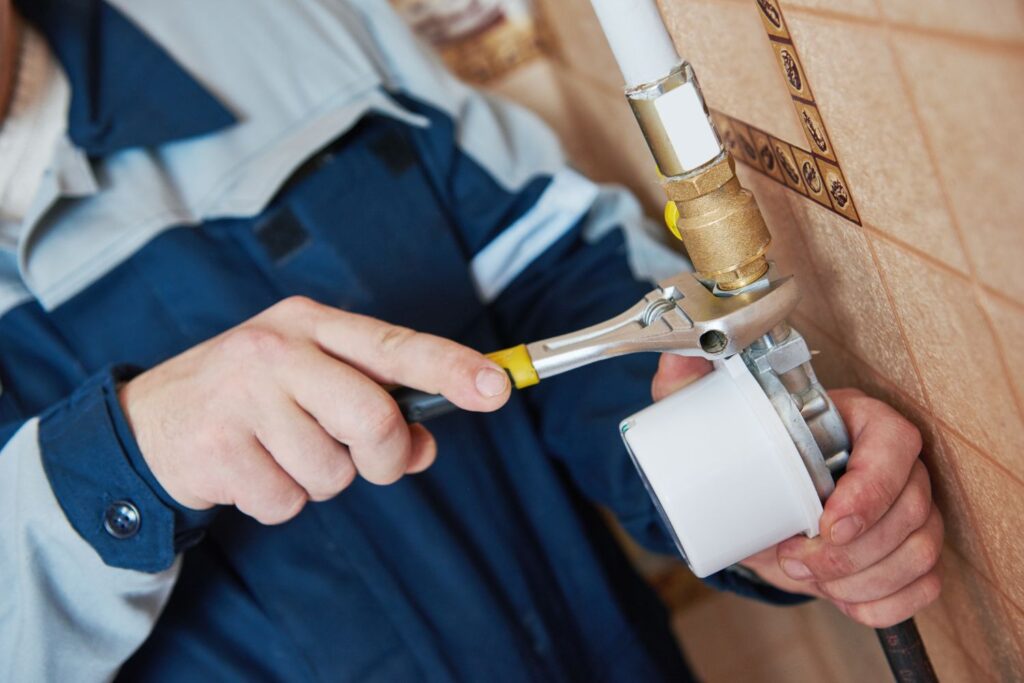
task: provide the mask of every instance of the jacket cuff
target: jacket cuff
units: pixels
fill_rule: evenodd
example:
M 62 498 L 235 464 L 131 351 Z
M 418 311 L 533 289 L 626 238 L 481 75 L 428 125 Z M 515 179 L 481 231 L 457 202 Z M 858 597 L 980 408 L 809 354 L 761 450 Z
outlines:
M 705 583 L 716 589 L 730 592 L 771 604 L 787 606 L 803 604 L 814 599 L 813 597 L 784 591 L 764 581 L 754 572 L 740 565 L 735 565 L 702 579 Z
M 119 366 L 97 373 L 69 397 L 44 413 L 40 418 L 39 436 L 43 465 L 52 489 L 70 523 L 109 566 L 156 573 L 171 567 L 178 552 L 198 541 L 213 518 L 215 511 L 198 512 L 181 506 L 164 491 L 150 471 L 133 437 L 117 397 L 117 386 L 141 372 L 137 368 Z

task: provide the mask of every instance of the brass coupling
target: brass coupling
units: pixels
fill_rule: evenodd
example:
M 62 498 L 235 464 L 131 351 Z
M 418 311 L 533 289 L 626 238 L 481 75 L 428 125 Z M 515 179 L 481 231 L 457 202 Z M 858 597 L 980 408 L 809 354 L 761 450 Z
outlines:
M 735 172 L 735 162 L 728 153 L 696 173 L 664 179 L 663 186 L 670 201 L 666 213 L 667 226 L 682 242 L 700 278 L 724 291 L 739 289 L 757 280 L 767 272 L 768 264 L 765 254 L 771 238 L 759 208 L 752 194 L 741 186 Z

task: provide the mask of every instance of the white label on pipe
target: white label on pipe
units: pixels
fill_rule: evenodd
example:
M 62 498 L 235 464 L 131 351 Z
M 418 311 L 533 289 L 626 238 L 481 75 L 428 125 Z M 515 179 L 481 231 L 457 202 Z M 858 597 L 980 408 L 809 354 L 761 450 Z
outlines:
M 655 104 L 672 146 L 685 171 L 696 169 L 716 157 L 721 151 L 720 144 L 704 108 L 702 100 L 693 83 L 687 83 L 655 99 Z

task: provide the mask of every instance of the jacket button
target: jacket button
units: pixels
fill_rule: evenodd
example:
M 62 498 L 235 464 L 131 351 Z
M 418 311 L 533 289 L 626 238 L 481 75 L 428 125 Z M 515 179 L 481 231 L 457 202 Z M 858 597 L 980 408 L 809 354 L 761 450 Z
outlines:
M 107 533 L 118 539 L 126 539 L 136 535 L 141 525 L 141 516 L 139 510 L 132 502 L 123 500 L 113 502 L 107 507 L 104 517 L 104 527 Z

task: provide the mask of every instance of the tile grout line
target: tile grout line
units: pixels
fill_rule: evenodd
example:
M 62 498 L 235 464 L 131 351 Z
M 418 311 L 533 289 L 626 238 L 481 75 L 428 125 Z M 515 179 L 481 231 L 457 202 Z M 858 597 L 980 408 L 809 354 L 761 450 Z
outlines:
M 919 383 L 926 410 L 929 414 L 934 416 L 935 412 L 930 393 L 926 384 L 919 364 L 908 336 L 902 319 L 899 315 L 895 300 L 888 279 L 880 262 L 875 245 L 869 235 L 864 233 L 863 237 L 887 299 L 893 320 L 898 330 L 913 371 Z
M 872 17 L 816 7 L 792 5 L 787 2 L 785 11 L 796 15 L 867 27 L 875 28 L 884 22 L 903 32 L 912 33 L 924 37 L 959 43 L 991 51 L 1018 53 L 1024 52 L 1024 41 L 983 35 L 976 33 L 958 32 L 954 30 L 920 25 L 890 20 L 879 8 L 877 17 Z M 692 0 L 707 5 L 716 5 L 726 1 L 735 4 L 744 4 L 748 0 Z
M 972 282 L 970 274 L 966 273 L 911 244 L 867 222 L 862 221 L 861 225 L 877 237 L 893 245 L 908 251 L 929 264 L 965 281 Z M 603 92 L 604 96 L 619 99 L 623 96 L 622 88 L 614 87 L 554 55 L 550 55 L 556 66 L 567 73 L 586 81 Z M 987 296 L 997 299 L 1004 304 L 1024 312 L 1024 302 L 1018 301 L 984 283 L 975 283 Z M 737 160 L 786 188 L 792 189 L 758 166 L 748 163 L 742 156 Z M 718 110 L 714 110 L 721 116 L 744 125 L 749 128 L 772 138 L 776 137 L 763 130 Z M 748 0 L 727 0 L 738 3 Z M 775 138 L 792 145 L 781 138 Z M 812 151 L 811 156 L 816 156 Z
M 915 376 L 920 385 L 925 408 L 924 412 L 934 421 L 938 422 L 941 426 L 946 426 L 944 421 L 937 418 L 930 390 L 924 380 L 922 370 L 910 341 L 903 321 L 897 313 L 898 310 L 891 286 L 880 261 L 876 246 L 873 241 L 873 233 L 880 232 L 875 229 L 867 231 L 863 238 L 867 244 L 868 250 L 886 296 L 889 305 L 892 318 L 896 325 Z M 990 318 L 987 312 L 980 302 L 978 295 L 977 282 L 976 278 L 971 280 L 972 290 L 972 297 L 980 310 L 997 344 L 998 359 L 1004 372 L 1008 375 L 1008 367 Z M 897 72 L 901 86 L 909 96 L 910 92 L 904 73 L 893 48 L 888 23 L 884 22 L 871 22 L 871 26 L 880 26 L 884 32 L 890 53 L 897 68 Z M 953 478 L 953 484 L 956 488 L 961 500 L 968 500 L 964 493 L 966 489 L 958 467 L 954 466 L 952 470 Z M 981 551 L 983 555 L 981 559 L 987 570 L 981 573 L 991 576 L 996 576 L 995 565 L 987 548 L 983 545 Z M 976 511 L 971 508 L 975 507 L 968 504 L 963 512 L 967 517 L 972 529 L 979 528 L 976 522 Z M 968 255 L 962 234 L 957 225 L 957 233 L 961 248 L 963 249 L 973 277 L 975 271 Z M 921 119 L 912 99 L 912 106 L 916 124 L 924 137 L 925 133 Z M 954 220 L 949 199 L 945 192 L 945 187 L 942 185 L 946 210 L 950 217 Z M 926 148 L 930 163 L 935 167 L 935 158 L 926 136 Z M 783 17 L 781 30 L 790 38 L 789 44 L 796 50 Z M 1021 402 L 1015 390 L 1011 387 L 1018 412 L 1021 413 Z M 971 440 L 965 440 L 972 452 L 980 453 L 975 447 Z M 1021 648 L 1019 639 L 1013 638 L 1019 655 Z M 863 359 L 857 359 L 863 363 L 873 372 L 878 373 L 870 364 L 864 363 Z M 936 438 L 945 443 L 946 437 L 940 432 Z M 1001 591 L 995 591 L 1005 600 L 1009 600 L 1008 596 L 1003 595 Z M 832 153 L 836 158 L 838 167 L 838 155 L 833 146 Z M 841 348 L 850 353 L 845 344 L 840 343 Z M 1005 472 L 1007 468 L 998 463 L 999 469 Z M 763 24 L 765 19 L 765 11 L 761 9 Z M 771 38 L 771 30 L 766 23 L 765 27 L 769 30 L 769 38 Z M 823 117 L 818 113 L 819 119 L 824 126 Z M 875 6 L 877 11 L 881 11 L 876 0 Z M 911 399 L 912 404 L 918 404 L 918 401 Z M 811 92 L 808 78 L 807 89 Z M 950 430 L 957 434 L 959 430 Z M 1016 476 L 1012 478 L 1020 483 Z M 857 354 L 851 354 L 855 359 Z M 991 458 L 985 458 L 991 462 Z M 945 451 L 949 451 L 948 446 Z
M 790 100 L 809 150 L 802 150 L 806 154 L 810 154 L 821 185 L 826 194 L 830 210 L 860 225 L 861 218 L 848 180 L 819 106 L 802 58 L 779 2 L 758 2 L 759 17 L 771 43 L 779 42 L 793 51 L 789 56 L 795 68 L 797 77 L 795 82 L 789 71 L 789 65 L 784 63 L 786 47 L 775 50 L 776 62 L 782 74 Z M 822 163 L 833 166 L 838 173 L 838 180 L 833 173 L 832 179 L 845 193 L 845 201 L 840 201 L 840 197 L 833 188 L 824 189 L 828 180 L 821 170 Z M 809 197 L 819 201 L 805 168 L 798 175 L 798 184 L 806 188 Z M 813 113 L 821 127 L 820 136 L 808 114 L 808 110 Z M 767 7 L 773 7 L 778 14 L 777 18 L 771 18 Z M 802 94 L 806 91 L 807 98 L 795 94 L 794 89 Z M 775 137 L 762 130 L 771 140 Z M 796 146 L 788 143 L 791 148 Z
M 936 423 L 965 444 L 973 451 L 975 455 L 993 466 L 1019 486 L 1024 487 L 1024 478 L 1011 470 L 998 460 L 988 454 L 957 428 L 935 413 L 921 402 L 903 390 L 894 382 L 873 367 L 870 363 L 848 347 L 842 340 L 815 323 L 805 315 L 799 312 L 795 312 L 794 316 L 801 320 L 801 324 L 811 327 L 817 332 L 838 346 L 841 350 L 867 369 L 888 386 L 902 398 L 924 412 Z
M 973 564 L 967 556 L 959 549 L 952 545 L 946 545 L 950 552 L 957 556 L 964 564 L 978 572 L 980 577 L 990 592 L 998 598 L 999 609 L 1007 620 L 1012 620 L 1015 616 L 1024 617 L 1024 608 L 1016 604 L 1015 600 L 1003 591 L 994 577 L 987 575 Z M 1011 642 L 1020 660 L 1024 662 L 1024 650 L 1018 638 L 1011 635 Z M 956 624 L 954 623 L 952 628 L 956 631 Z
M 976 270 L 948 195 L 948 190 L 936 163 L 936 157 L 927 129 L 923 124 L 914 94 L 911 89 L 899 55 L 893 45 L 892 32 L 888 24 L 883 23 L 882 30 L 900 85 L 908 99 L 910 109 L 923 141 L 926 153 L 942 195 L 946 211 L 954 228 L 972 278 L 972 298 L 982 315 L 992 337 L 998 360 L 1004 373 L 1009 377 L 1008 368 L 998 335 L 986 310 L 978 298 Z M 967 501 L 964 512 L 973 529 L 980 528 L 978 515 L 966 494 L 966 489 L 960 469 L 955 464 L 952 468 L 954 483 L 962 500 Z M 982 560 L 987 567 L 989 576 L 996 577 L 996 565 L 987 544 L 981 543 Z M 891 297 L 889 285 L 878 262 L 875 247 L 871 244 L 870 249 L 887 293 Z M 936 419 L 929 389 L 922 380 L 922 389 L 927 405 L 929 415 Z M 1019 417 L 1024 417 L 1019 397 L 1012 383 L 1009 383 Z M 1013 639 L 1019 656 L 1024 649 L 1024 642 L 1015 635 Z M 907 351 L 913 365 L 917 369 L 917 361 L 912 347 L 907 342 Z M 974 447 L 973 440 L 963 440 L 976 454 L 981 452 Z M 874 0 L 877 11 L 881 12 L 881 2 Z M 902 334 L 903 326 L 897 315 L 897 322 Z M 1005 467 L 999 462 L 999 469 L 1006 471 Z M 993 461 L 989 454 L 984 454 L 988 460 Z M 939 419 L 940 426 L 946 421 Z M 940 432 L 939 439 L 944 438 Z
M 945 210 L 950 219 L 969 270 L 972 286 L 971 291 L 972 297 L 988 328 L 996 353 L 997 360 L 1005 377 L 1013 377 L 1002 341 L 992 319 L 979 294 L 979 280 L 975 263 L 965 237 L 964 232 L 951 200 L 948 187 L 939 169 L 938 160 L 928 129 L 924 124 L 916 98 L 904 69 L 900 56 L 893 43 L 891 29 L 888 24 L 883 24 L 882 29 L 901 87 L 908 99 L 910 111 L 921 135 L 933 174 L 941 190 Z M 1020 420 L 1024 421 L 1024 400 L 1014 382 L 1007 381 Z M 878 0 L 874 0 L 878 7 Z
M 974 281 L 969 273 L 966 273 L 911 244 L 885 231 L 870 223 L 864 222 L 861 226 L 881 241 L 887 242 L 894 246 L 906 251 L 935 268 L 943 271 L 950 275 L 976 286 L 988 296 L 1014 308 L 1024 311 L 1024 302 L 1015 300 L 983 283 Z
M 1024 53 L 1024 41 L 1005 39 L 969 33 L 960 33 L 947 29 L 915 25 L 892 20 L 888 18 L 880 7 L 877 8 L 878 16 L 874 18 L 832 10 L 803 6 L 787 6 L 786 11 L 798 15 L 873 28 L 889 26 L 902 32 L 916 34 L 921 37 L 959 43 L 986 50 L 1019 54 Z
M 998 683 L 998 678 L 992 675 L 982 663 L 975 659 L 972 653 L 959 644 L 961 640 L 959 633 L 956 632 L 955 627 L 951 631 L 938 621 L 939 620 L 927 620 L 934 624 L 935 628 L 940 631 L 950 640 L 952 644 L 968 661 L 990 681 L 994 683 Z M 951 553 L 956 551 L 950 545 Z
M 978 573 L 998 598 L 1004 612 L 1008 611 L 1004 604 L 1009 604 L 1016 612 L 1024 613 L 1024 608 L 1017 604 L 1014 598 L 1005 593 L 999 586 L 996 578 L 997 574 L 989 552 L 985 544 L 979 543 L 981 548 L 983 567 L 979 567 L 974 560 L 966 555 L 962 550 L 951 544 L 944 544 L 968 566 Z M 877 373 L 872 367 L 850 351 L 838 340 L 809 321 L 806 321 L 809 325 L 841 347 L 844 351 L 871 371 Z M 963 482 L 958 468 L 954 464 L 952 468 L 953 484 L 960 495 L 961 500 L 969 500 L 964 491 Z M 976 511 L 968 503 L 963 511 L 972 530 L 978 528 Z M 967 448 L 983 459 L 992 462 L 990 458 L 985 457 L 975 446 L 960 435 L 953 433 L 962 440 Z M 920 404 L 893 384 L 887 381 L 903 399 L 921 408 Z M 1013 642 L 1018 655 L 1024 658 L 1024 649 L 1018 639 L 1014 637 Z M 939 429 L 936 437 L 945 445 L 948 437 Z M 928 413 L 943 428 L 948 428 L 944 421 Z M 1013 477 L 1022 486 L 1024 483 Z M 950 452 L 947 445 L 945 451 Z M 1013 616 L 1006 613 L 1007 617 Z
M 810 256 L 810 249 L 806 238 L 803 231 L 799 226 L 791 201 L 787 193 L 783 193 L 782 197 L 785 202 L 785 206 L 794 227 L 791 231 L 791 236 L 794 232 L 802 249 L 802 253 L 810 263 L 811 267 L 811 272 L 815 281 L 816 288 L 820 290 L 821 275 L 818 271 L 813 261 Z M 831 306 L 823 298 L 822 300 L 826 313 L 832 326 L 837 326 L 836 318 Z
M 983 566 L 978 566 L 976 562 L 953 544 L 947 546 L 958 555 L 963 562 L 979 573 L 1002 602 L 1008 603 L 1019 612 L 1024 613 L 1024 608 L 1016 603 L 1015 599 L 1004 592 L 999 586 L 996 577 L 995 565 L 985 543 L 978 543 L 981 549 Z M 962 441 L 967 448 L 983 460 L 995 465 L 1018 484 L 1024 487 L 1024 482 L 1011 473 L 1006 471 L 1003 466 L 986 455 L 962 435 L 949 427 L 949 425 L 926 409 L 925 411 L 938 425 Z M 801 315 L 800 318 L 819 333 L 828 338 L 852 358 L 866 367 L 870 372 L 879 373 L 856 354 L 850 351 L 842 342 Z M 952 469 L 953 482 L 962 500 L 968 501 L 959 468 L 954 465 Z M 963 512 L 971 529 L 979 528 L 977 513 L 970 504 L 966 504 Z M 894 384 L 882 377 L 885 382 L 906 401 L 915 405 L 919 408 L 924 408 L 914 398 L 909 396 Z M 936 436 L 945 447 L 948 436 L 940 429 Z M 1024 648 L 1018 640 L 1014 638 L 1015 649 L 1024 658 Z M 950 449 L 947 445 L 944 450 L 948 453 Z

